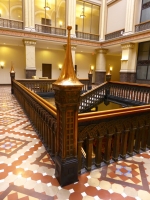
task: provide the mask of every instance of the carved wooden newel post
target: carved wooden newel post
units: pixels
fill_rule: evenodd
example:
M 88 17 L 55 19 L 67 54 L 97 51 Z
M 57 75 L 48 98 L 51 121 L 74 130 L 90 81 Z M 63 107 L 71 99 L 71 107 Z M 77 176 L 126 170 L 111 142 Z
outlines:
M 14 78 L 15 80 L 15 72 L 12 64 L 10 72 L 11 82 L 11 94 L 14 94 L 13 83 Z
M 78 171 L 77 148 L 77 144 L 78 122 L 78 111 L 80 99 L 80 92 L 83 86 L 76 77 L 73 66 L 71 51 L 70 32 L 71 28 L 72 27 L 68 26 L 68 42 L 66 51 L 66 55 L 63 67 L 62 68 L 60 76 L 57 81 L 53 83 L 53 88 L 55 92 L 55 102 L 57 109 L 57 126 L 56 145 L 55 166 L 55 175 L 61 186 L 64 186 L 72 183 L 78 181 Z

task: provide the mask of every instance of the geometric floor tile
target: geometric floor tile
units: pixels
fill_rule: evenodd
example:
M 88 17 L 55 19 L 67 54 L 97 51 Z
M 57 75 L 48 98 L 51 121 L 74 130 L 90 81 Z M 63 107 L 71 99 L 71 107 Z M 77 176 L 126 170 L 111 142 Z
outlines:
M 0 195 L 0 200 L 27 200 L 52 200 L 53 198 L 53 197 L 45 195 L 46 194 L 42 194 L 31 190 L 26 189 L 13 185 L 12 185 Z
M 0 125 L 2 125 L 6 126 L 15 122 L 19 120 L 18 119 L 7 117 L 2 117 L 4 118 L 0 118 Z
M 22 128 L 22 129 L 30 131 L 34 131 L 33 126 L 30 124 L 26 126 Z
M 107 168 L 106 174 L 106 178 L 110 180 L 111 179 L 116 180 L 116 183 L 121 183 L 121 181 L 124 185 L 128 185 L 132 186 L 142 188 L 146 186 L 147 190 L 148 188 L 148 183 L 145 179 L 146 175 L 144 172 L 143 174 L 144 168 L 142 163 L 138 163 L 133 161 L 119 161 L 116 163 L 110 164 Z
M 9 156 L 10 156 L 15 153 L 24 146 L 28 144 L 29 142 L 25 140 L 22 140 L 14 138 L 9 137 L 5 137 L 5 138 L 0 140 L 0 157 L 1 155 L 6 156 L 4 155 Z
M 40 166 L 45 166 L 49 168 L 55 168 L 55 165 L 53 161 L 50 157 L 48 153 L 47 152 L 43 152 L 45 153 L 42 153 L 40 157 L 36 159 L 36 161 L 31 164 L 36 164 Z

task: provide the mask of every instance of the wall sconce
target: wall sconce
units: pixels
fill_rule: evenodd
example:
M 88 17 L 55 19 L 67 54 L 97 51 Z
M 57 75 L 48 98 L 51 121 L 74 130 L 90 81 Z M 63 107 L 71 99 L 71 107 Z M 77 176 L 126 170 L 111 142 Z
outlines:
M 60 28 L 62 27 L 62 21 L 59 22 Z
M 91 68 L 92 72 L 94 70 L 94 66 L 92 64 Z
M 60 71 L 62 68 L 62 64 L 59 64 L 58 67 Z
M 2 62 L 0 64 L 2 70 L 4 67 L 4 62 Z
M 109 69 L 110 69 L 110 72 L 112 72 L 113 68 L 111 65 Z

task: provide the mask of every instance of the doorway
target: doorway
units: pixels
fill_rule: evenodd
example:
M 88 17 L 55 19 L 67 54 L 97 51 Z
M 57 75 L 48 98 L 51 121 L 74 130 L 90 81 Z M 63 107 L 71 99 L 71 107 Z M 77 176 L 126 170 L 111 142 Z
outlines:
M 52 64 L 42 64 L 42 77 L 48 77 L 48 79 L 51 79 L 51 74 Z

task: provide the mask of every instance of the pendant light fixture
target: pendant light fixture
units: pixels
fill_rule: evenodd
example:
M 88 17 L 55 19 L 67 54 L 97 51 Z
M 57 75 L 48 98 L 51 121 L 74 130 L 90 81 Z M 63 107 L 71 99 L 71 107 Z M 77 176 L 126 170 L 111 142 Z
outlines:
M 84 13 L 84 0 L 83 2 L 82 13 L 80 14 L 80 18 L 82 18 L 86 17 Z
M 49 2 L 45 0 L 45 5 L 44 9 L 46 10 L 50 10 L 50 8 L 48 3 Z

